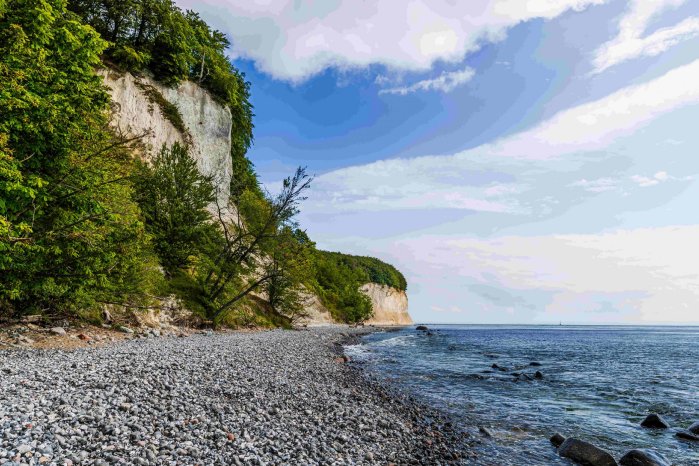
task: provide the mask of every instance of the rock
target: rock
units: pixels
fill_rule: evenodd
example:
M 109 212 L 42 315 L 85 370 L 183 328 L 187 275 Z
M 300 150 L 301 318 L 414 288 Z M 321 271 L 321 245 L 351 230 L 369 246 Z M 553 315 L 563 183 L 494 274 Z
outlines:
M 697 421 L 690 425 L 687 430 L 692 433 L 695 434 L 699 435 L 699 421 Z
M 103 319 L 106 324 L 110 324 L 112 321 L 113 320 L 111 314 L 107 308 L 103 309 L 102 314 Z
M 639 424 L 643 427 L 648 428 L 665 429 L 670 427 L 668 423 L 659 415 L 655 413 L 651 413 Z
M 539 362 L 533 361 L 529 363 L 529 366 L 535 367 L 539 367 L 543 365 Z
M 643 449 L 635 449 L 626 453 L 620 460 L 619 464 L 622 466 L 670 466 L 670 463 L 661 455 L 651 450 Z
M 479 428 L 479 432 L 486 437 L 490 437 L 489 438 L 493 437 L 493 435 L 491 431 L 485 427 L 481 426 Z
M 79 339 L 83 341 L 90 341 L 92 338 L 87 335 L 83 333 L 80 333 L 78 336 Z
M 537 379 L 543 379 L 544 377 L 543 373 L 537 370 L 534 375 L 534 378 Z
M 557 448 L 562 444 L 565 442 L 565 437 L 564 437 L 559 433 L 555 433 L 550 439 L 551 443 Z
M 57 335 L 66 335 L 66 331 L 64 328 L 60 327 L 55 327 L 53 328 L 49 329 L 50 333 Z
M 575 438 L 569 438 L 562 443 L 558 449 L 558 454 L 563 457 L 568 458 L 577 463 L 586 466 L 618 466 L 617 463 L 609 453 L 589 443 Z
M 29 315 L 22 317 L 21 321 L 24 323 L 33 323 L 40 322 L 42 316 L 40 315 Z
M 418 325 L 416 328 L 416 330 L 421 331 L 427 331 L 430 329 L 426 326 L 424 325 Z
M 135 333 L 134 332 L 133 330 L 128 327 L 124 326 L 120 326 L 119 325 L 118 330 L 124 333 L 131 334 Z
M 695 441 L 699 441 L 699 435 L 695 435 L 694 433 L 687 431 L 677 431 L 675 435 L 676 437 L 684 440 Z
M 496 369 L 500 371 L 507 372 L 508 370 L 507 368 L 500 366 L 499 365 L 494 363 L 494 364 L 491 365 L 491 368 Z

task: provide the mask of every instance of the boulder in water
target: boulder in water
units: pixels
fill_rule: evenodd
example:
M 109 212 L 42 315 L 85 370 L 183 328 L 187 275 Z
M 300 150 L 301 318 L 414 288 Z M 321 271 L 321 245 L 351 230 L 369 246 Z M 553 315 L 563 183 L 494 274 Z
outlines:
M 635 449 L 626 453 L 620 460 L 619 464 L 622 466 L 670 466 L 670 462 L 668 462 L 666 458 L 652 450 L 642 449 Z
M 479 428 L 479 432 L 486 437 L 493 437 L 493 435 L 491 431 L 485 427 L 481 426 Z
M 690 425 L 687 430 L 692 433 L 695 434 L 699 435 L 699 421 L 697 421 Z
M 550 439 L 551 443 L 557 448 L 559 447 L 564 443 L 566 439 L 559 433 L 555 433 Z
M 568 458 L 579 464 L 587 466 L 619 466 L 614 458 L 607 452 L 587 442 L 573 438 L 568 438 L 562 443 L 558 449 L 558 454 L 563 457 Z
M 536 367 L 542 366 L 541 362 L 533 361 L 529 363 L 529 366 Z
M 668 423 L 659 415 L 655 413 L 651 413 L 641 422 L 641 426 L 646 428 L 665 429 L 670 427 Z
M 534 375 L 534 378 L 537 379 L 543 379 L 544 377 L 543 373 L 537 370 Z
M 699 441 L 699 435 L 695 435 L 695 434 L 689 431 L 677 431 L 675 435 L 676 437 L 681 439 L 684 440 L 695 441 Z
M 418 325 L 416 328 L 416 330 L 421 331 L 427 331 L 429 330 L 427 326 L 423 325 Z

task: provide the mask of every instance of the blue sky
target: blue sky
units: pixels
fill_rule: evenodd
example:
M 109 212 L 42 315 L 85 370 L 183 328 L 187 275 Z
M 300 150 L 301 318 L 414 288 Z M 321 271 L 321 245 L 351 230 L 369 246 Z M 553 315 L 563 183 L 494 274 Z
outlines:
M 443 0 L 413 0 L 409 2 L 177 0 L 182 7 L 194 9 L 232 40 L 231 58 L 251 80 L 256 117 L 255 145 L 249 152 L 262 180 L 271 188 L 300 164 L 318 176 L 299 219 L 321 248 L 379 257 L 397 265 L 408 277 L 411 315 L 418 321 L 488 323 L 699 323 L 699 219 L 699 163 L 697 156 L 699 106 L 699 3 L 689 0 L 512 0 L 456 2 Z

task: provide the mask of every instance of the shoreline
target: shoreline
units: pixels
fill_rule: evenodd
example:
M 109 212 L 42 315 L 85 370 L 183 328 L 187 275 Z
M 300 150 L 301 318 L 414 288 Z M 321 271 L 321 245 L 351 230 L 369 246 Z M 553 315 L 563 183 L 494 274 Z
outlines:
M 185 338 L 168 337 L 136 339 L 73 350 L 0 350 L 0 464 L 44 463 L 52 464 L 463 464 L 473 453 L 468 450 L 467 439 L 441 414 L 369 376 L 362 368 L 342 359 L 344 345 L 380 328 L 356 328 L 332 326 L 290 331 L 233 332 L 191 335 Z

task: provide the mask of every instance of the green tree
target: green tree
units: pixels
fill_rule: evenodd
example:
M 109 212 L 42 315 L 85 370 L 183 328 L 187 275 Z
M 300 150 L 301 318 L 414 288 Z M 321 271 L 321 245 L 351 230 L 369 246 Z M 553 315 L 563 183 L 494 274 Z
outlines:
M 172 275 L 180 269 L 190 267 L 201 249 L 199 245 L 211 229 L 211 215 L 205 208 L 215 200 L 215 192 L 211 177 L 202 175 L 198 169 L 195 161 L 188 153 L 187 148 L 176 142 L 171 148 L 164 147 L 150 164 L 140 162 L 134 178 L 137 194 L 136 198 L 144 214 L 148 231 L 153 237 L 154 245 L 163 266 L 168 274 Z
M 106 44 L 93 29 L 80 23 L 75 16 L 67 12 L 63 0 L 10 0 L 0 20 L 0 183 L 0 308 L 15 313 L 88 309 L 98 300 L 126 299 L 136 293 L 134 274 L 145 274 L 149 263 L 147 239 L 137 206 L 131 201 L 130 172 L 132 164 L 128 147 L 130 141 L 114 137 L 107 127 L 107 97 L 99 77 L 94 73 Z

